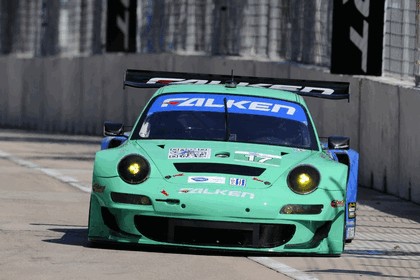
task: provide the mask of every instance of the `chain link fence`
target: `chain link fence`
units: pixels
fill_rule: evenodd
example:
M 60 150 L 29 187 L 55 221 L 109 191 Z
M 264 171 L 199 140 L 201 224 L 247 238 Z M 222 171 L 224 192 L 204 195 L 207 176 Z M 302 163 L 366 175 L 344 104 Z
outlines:
M 303 0 L 247 0 L 190 0 L 178 1 L 150 0 L 138 2 L 139 28 L 138 51 L 149 53 L 160 52 L 191 53 L 266 58 L 277 61 L 286 60 L 329 67 L 331 50 L 330 46 L 332 26 L 332 1 L 315 0 L 310 2 Z
M 199 54 L 219 56 L 236 56 L 274 61 L 289 61 L 326 67 L 330 67 L 333 0 L 205 0 L 137 0 L 137 53 L 157 53 L 166 52 L 180 54 Z M 0 54 L 28 57 L 51 56 L 88 56 L 105 52 L 107 0 L 0 0 Z M 383 65 L 383 75 L 420 83 L 420 1 L 387 0 L 385 10 Z
M 420 39 L 418 35 L 420 22 L 418 17 L 420 1 L 388 0 L 385 9 L 385 25 L 383 63 L 383 69 L 385 73 L 393 76 L 397 76 L 403 79 L 413 79 L 415 75 L 419 76 L 418 61 L 419 50 L 420 46 L 419 41 Z

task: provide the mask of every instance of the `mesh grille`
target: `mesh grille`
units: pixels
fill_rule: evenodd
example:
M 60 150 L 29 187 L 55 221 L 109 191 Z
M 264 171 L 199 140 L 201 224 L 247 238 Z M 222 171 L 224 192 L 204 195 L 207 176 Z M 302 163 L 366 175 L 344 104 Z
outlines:
M 294 234 L 296 229 L 294 225 L 282 224 L 265 224 L 243 223 L 212 221 L 195 220 L 145 216 L 135 216 L 135 224 L 140 233 L 150 239 L 161 242 L 195 245 L 231 247 L 268 248 L 278 247 L 290 241 Z

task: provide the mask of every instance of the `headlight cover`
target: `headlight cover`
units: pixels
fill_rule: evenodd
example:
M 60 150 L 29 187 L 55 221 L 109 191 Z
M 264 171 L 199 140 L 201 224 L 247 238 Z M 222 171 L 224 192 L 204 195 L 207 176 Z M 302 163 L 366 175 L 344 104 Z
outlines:
M 132 154 L 125 157 L 119 162 L 118 167 L 118 173 L 121 179 L 127 183 L 132 184 L 139 184 L 145 181 L 148 177 L 150 170 L 150 166 L 146 159 L 139 155 L 135 154 Z
M 308 194 L 316 190 L 319 184 L 320 180 L 320 174 L 317 169 L 309 165 L 300 165 L 291 170 L 288 175 L 287 180 L 288 187 L 294 192 L 300 194 Z

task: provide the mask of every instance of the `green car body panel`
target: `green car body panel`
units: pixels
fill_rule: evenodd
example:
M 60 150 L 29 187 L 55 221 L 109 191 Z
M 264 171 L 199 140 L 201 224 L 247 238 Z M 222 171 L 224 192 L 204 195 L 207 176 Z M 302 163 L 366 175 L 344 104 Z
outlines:
M 209 93 L 230 96 L 265 98 L 289 102 L 301 107 L 306 114 L 308 125 L 313 128 L 315 142 L 311 148 L 220 140 L 180 139 L 140 139 L 133 134 L 140 131 L 134 129 L 126 141 L 118 147 L 98 151 L 95 157 L 89 215 L 88 237 L 91 242 L 113 242 L 223 250 L 286 253 L 304 253 L 340 255 L 344 247 L 344 233 L 346 190 L 348 167 L 331 159 L 321 147 L 315 127 L 303 98 L 295 93 L 262 88 L 240 87 L 229 88 L 222 85 L 176 85 L 162 87 L 154 94 L 136 122 L 135 127 L 142 125 L 148 110 L 160 96 L 189 93 L 201 95 Z M 319 184 L 315 190 L 306 194 L 297 194 L 288 185 L 288 174 L 297 166 L 313 166 L 319 173 Z M 140 155 L 149 163 L 149 170 L 145 180 L 137 184 L 128 183 L 119 176 L 118 166 L 121 160 L 128 155 Z M 193 150 L 205 149 L 207 156 L 195 158 L 169 158 L 170 152 L 181 148 Z M 281 210 L 287 205 L 315 206 L 315 212 L 299 213 L 286 213 Z M 259 103 L 254 104 L 257 109 L 268 110 L 272 108 L 269 102 Z M 190 163 L 200 167 L 210 165 L 210 169 L 190 168 Z M 236 103 L 238 107 L 250 103 Z

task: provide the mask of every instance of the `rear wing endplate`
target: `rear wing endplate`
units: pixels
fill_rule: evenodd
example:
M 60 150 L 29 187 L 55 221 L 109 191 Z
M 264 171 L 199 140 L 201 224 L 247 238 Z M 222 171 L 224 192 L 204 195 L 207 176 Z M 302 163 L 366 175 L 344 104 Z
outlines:
M 296 93 L 302 96 L 316 97 L 330 99 L 345 99 L 349 100 L 349 83 L 345 82 L 318 81 L 310 80 L 306 80 L 284 79 L 244 76 L 202 74 L 174 72 L 152 71 L 127 69 L 125 74 L 124 81 L 124 87 L 127 86 L 137 88 L 158 88 L 169 85 L 190 84 L 223 84 L 234 81 L 238 86 L 259 87 L 266 88 L 289 91 Z

